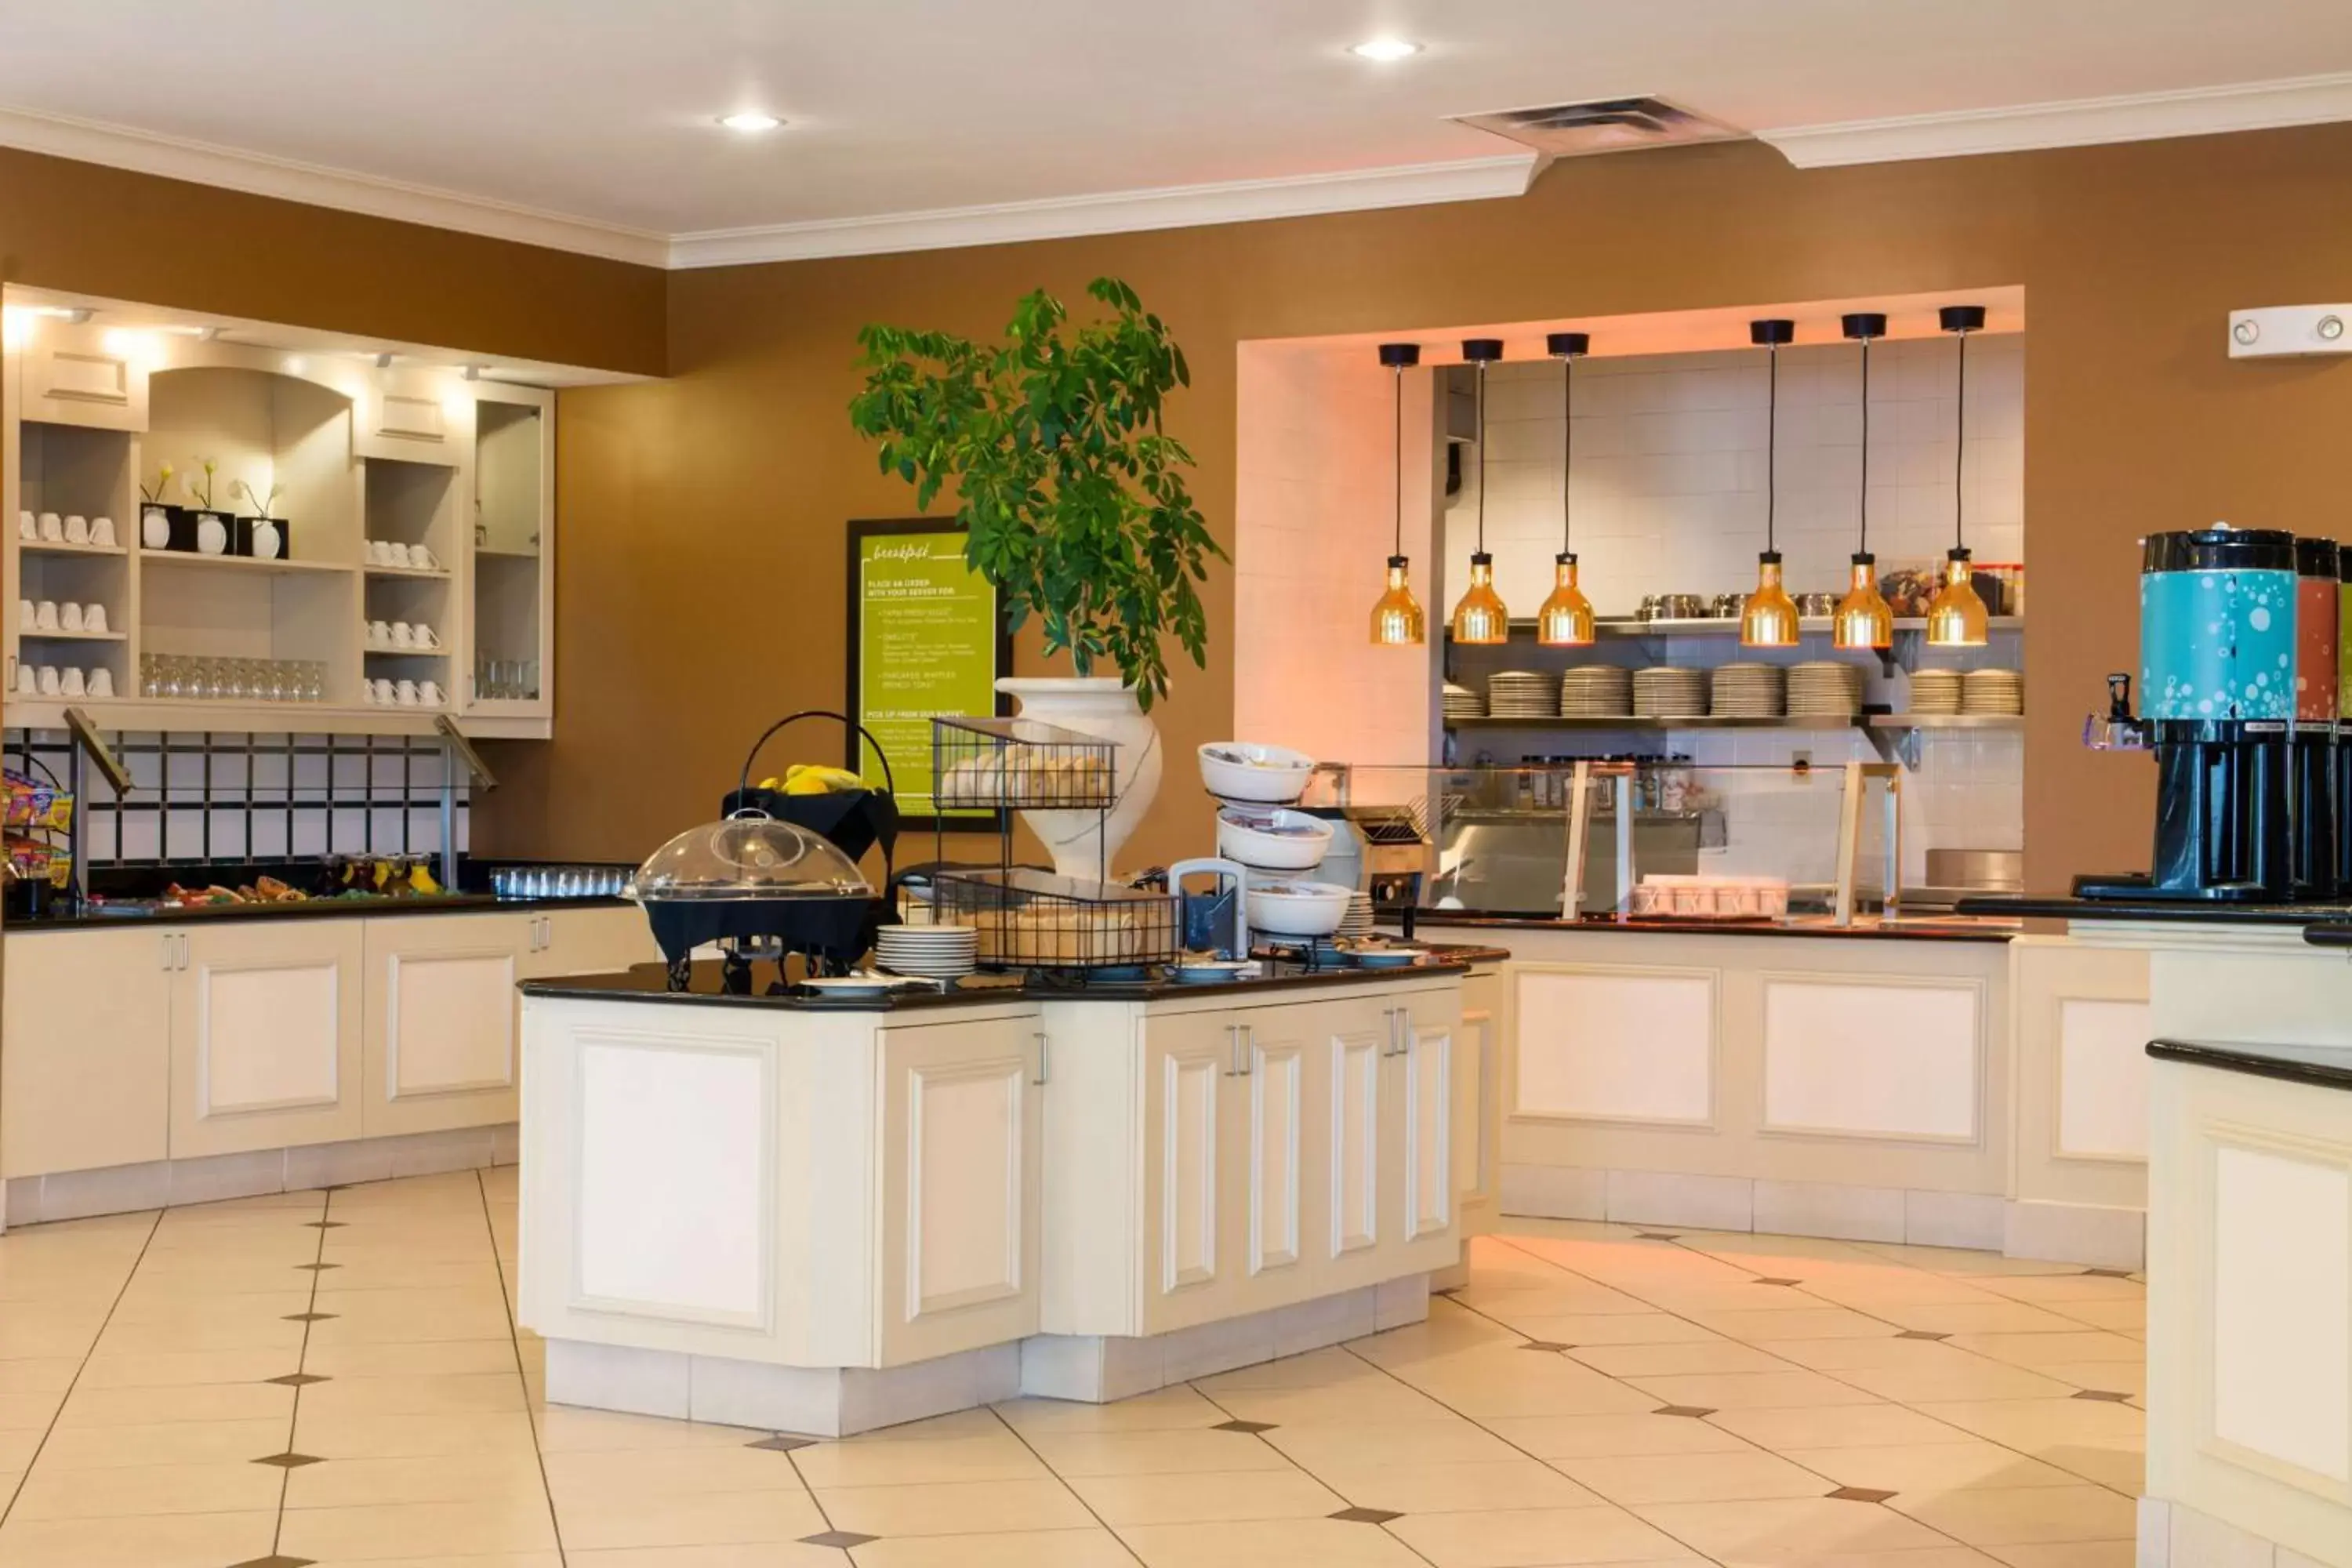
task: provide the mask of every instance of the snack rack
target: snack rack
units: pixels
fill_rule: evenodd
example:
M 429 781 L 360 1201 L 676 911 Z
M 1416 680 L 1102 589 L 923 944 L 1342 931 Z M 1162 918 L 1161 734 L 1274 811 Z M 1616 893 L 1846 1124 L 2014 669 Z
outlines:
M 1090 881 L 1013 865 L 1013 811 L 1039 813 L 1032 826 L 1048 837 L 1063 824 L 1082 830 L 1088 815 L 1099 828 L 1117 804 L 1116 743 L 1025 718 L 942 717 L 932 720 L 936 860 L 944 866 L 950 812 L 992 816 L 998 863 L 994 868 L 938 872 L 933 884 L 932 921 L 971 925 L 978 931 L 977 962 L 982 969 L 1097 973 L 1174 962 L 1181 945 L 1177 903 L 1169 894 L 1110 885 L 1103 864 Z
M 47 899 L 73 888 L 76 858 L 73 831 L 76 800 L 73 793 L 51 778 L 46 781 L 33 776 L 32 767 L 47 773 L 46 765 L 27 757 L 28 771 L 6 770 L 0 777 L 0 790 L 5 790 L 5 879 L 13 892 L 19 885 L 31 889 L 31 907 L 23 912 L 37 914 Z

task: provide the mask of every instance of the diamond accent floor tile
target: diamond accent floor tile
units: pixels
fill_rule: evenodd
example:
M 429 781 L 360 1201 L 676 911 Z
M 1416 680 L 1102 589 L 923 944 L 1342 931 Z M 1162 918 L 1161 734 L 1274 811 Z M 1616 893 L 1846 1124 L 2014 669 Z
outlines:
M 298 1271 L 321 1272 L 341 1268 L 340 1264 L 325 1262 L 315 1262 L 294 1266 Z
M 799 1539 L 801 1543 L 834 1548 L 848 1548 L 866 1544 L 880 1538 L 854 1531 L 830 1530 Z
M 1654 1410 L 1653 1415 L 1690 1418 L 1701 1418 L 1716 1413 L 1714 1408 L 1669 1405 Z
M 1905 1330 L 1892 1337 L 1906 1340 L 1937 1342 L 1945 1341 L 1952 1337 L 1948 1332 L 1916 1330 Z
M 307 1311 L 301 1313 L 284 1315 L 282 1321 L 304 1322 L 313 1322 L 334 1320 L 339 1314 L 316 1311 Z
M 1338 1521 L 1379 1525 L 1404 1516 L 1398 1512 L 1366 1507 L 1351 1507 L 1328 1514 L 1328 1518 Z
M 1575 1347 L 1560 1342 L 1543 1341 L 1531 1341 L 1522 1344 L 1519 1348 L 1528 1351 L 1557 1352 L 1565 1352 Z
M 1842 1487 L 1826 1494 L 1829 1499 L 1871 1503 L 1883 1502 L 1896 1495 L 1894 1491 L 1863 1487 Z
M 1256 1434 L 1276 1429 L 1277 1424 L 1236 1419 L 1218 1424 L 1210 1429 L 1221 1431 L 1248 1434 Z
M 229 1565 L 229 1568 L 310 1568 L 315 1560 L 274 1553 L 270 1555 L 247 1560 L 238 1563 Z
M 751 1448 L 782 1452 L 788 1452 L 805 1447 L 816 1446 L 818 1439 L 782 1435 L 776 1435 L 767 1438 L 749 1443 L 744 1446 Z
M 1760 1285 L 1780 1287 L 1794 1287 L 1802 1284 L 1801 1280 L 1794 1279 L 1768 1277 L 1757 1279 L 1752 1282 Z
M 325 1375 L 297 1372 L 262 1381 L 273 1384 L 298 1388 L 331 1380 Z
M 2126 1269 L 2100 1267 L 2092 1267 L 2083 1270 L 2084 1276 L 2121 1279 L 2130 1279 L 2132 1271 Z
M 1645 1231 L 1637 1231 L 1636 1238 L 1663 1241 L 1671 1241 L 1679 1239 L 1679 1233 L 1667 1233 Z
M 2078 1400 L 2115 1403 L 2126 1403 L 2131 1396 L 2129 1393 L 2090 1389 L 2077 1391 L 2072 1397 Z
M 257 1464 L 272 1466 L 285 1469 L 297 1468 L 325 1461 L 320 1457 L 290 1451 L 258 1458 L 249 1462 Z
M 347 1222 L 326 1220 L 302 1222 L 306 1227 L 316 1228 L 341 1228 L 347 1226 Z

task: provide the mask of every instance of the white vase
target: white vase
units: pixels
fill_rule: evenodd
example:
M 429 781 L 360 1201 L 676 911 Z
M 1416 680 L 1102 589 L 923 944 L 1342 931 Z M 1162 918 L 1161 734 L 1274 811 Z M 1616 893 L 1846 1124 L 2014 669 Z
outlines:
M 265 519 L 257 521 L 251 532 L 253 558 L 266 560 L 275 560 L 278 558 L 281 547 L 279 531 L 274 521 Z
M 208 555 L 220 555 L 226 552 L 228 542 L 228 532 L 223 517 L 217 513 L 199 512 L 196 534 L 197 552 Z
M 170 547 L 171 527 L 169 513 L 161 507 L 151 507 L 142 510 L 141 540 L 142 549 L 149 551 L 162 551 Z
M 997 689 L 1018 700 L 1020 715 L 1114 744 L 1116 804 L 1110 811 L 1026 810 L 1020 815 L 1052 853 L 1056 874 L 1090 881 L 1113 875 L 1116 857 L 1154 801 L 1160 783 L 1163 758 L 1156 726 L 1139 706 L 1134 692 L 1115 678 L 1008 678 L 996 682 Z

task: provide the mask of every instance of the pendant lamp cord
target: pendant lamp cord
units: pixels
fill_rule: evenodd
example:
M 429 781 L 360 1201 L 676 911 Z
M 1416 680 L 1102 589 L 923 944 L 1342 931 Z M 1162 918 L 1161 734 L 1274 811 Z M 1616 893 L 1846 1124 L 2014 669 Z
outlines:
M 1869 407 L 1870 356 L 1871 339 L 1866 335 L 1862 338 L 1862 404 L 1861 496 L 1859 542 L 1859 552 L 1867 554 Z
M 1572 471 L 1573 355 L 1564 355 L 1562 360 L 1564 370 L 1563 418 L 1563 553 L 1571 552 L 1571 521 L 1572 499 L 1570 487 Z
M 1486 363 L 1483 359 L 1477 363 L 1476 383 L 1477 395 L 1478 475 L 1479 491 L 1477 519 L 1478 553 L 1485 554 L 1484 535 L 1484 519 L 1486 487 L 1487 433 L 1486 421 Z
M 1395 409 L 1395 541 L 1391 554 L 1402 555 L 1402 365 L 1393 369 Z
M 1965 330 L 1959 332 L 1958 355 L 1958 404 L 1956 422 L 1955 496 L 1955 549 L 1964 548 L 1964 497 L 1962 487 L 1964 468 L 1965 437 L 1966 350 L 1969 334 Z
M 1777 494 L 1777 343 L 1768 345 L 1768 553 L 1776 550 L 1775 534 Z

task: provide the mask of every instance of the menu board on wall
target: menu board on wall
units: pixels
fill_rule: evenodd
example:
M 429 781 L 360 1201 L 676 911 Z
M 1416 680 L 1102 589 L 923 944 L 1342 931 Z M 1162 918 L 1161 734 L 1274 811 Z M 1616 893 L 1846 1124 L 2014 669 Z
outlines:
M 993 683 L 1011 673 L 1011 640 L 1003 626 L 997 592 L 964 560 L 965 530 L 951 521 L 919 520 L 852 521 L 849 529 L 847 710 L 886 750 L 894 774 L 902 822 L 929 826 L 934 816 L 930 719 L 941 715 L 991 715 L 1003 708 Z M 852 732 L 847 764 L 880 786 L 883 768 Z M 987 823 L 987 814 L 951 813 L 950 825 L 969 816 L 975 826 Z

